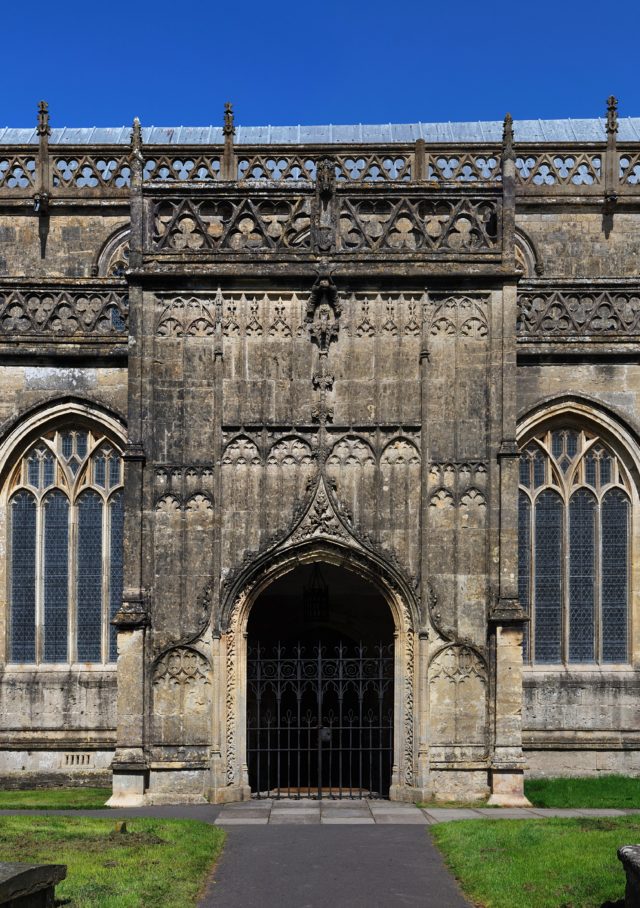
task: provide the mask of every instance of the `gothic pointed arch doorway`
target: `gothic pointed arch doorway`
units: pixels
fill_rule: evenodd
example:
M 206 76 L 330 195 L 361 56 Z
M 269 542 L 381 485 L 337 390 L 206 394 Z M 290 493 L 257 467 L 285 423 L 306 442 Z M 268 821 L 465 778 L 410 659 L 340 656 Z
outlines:
M 246 729 L 248 779 L 253 797 L 337 798 L 389 797 L 394 756 L 394 622 L 388 603 L 376 585 L 344 567 L 320 560 L 296 566 L 264 589 L 253 604 L 247 624 L 247 700 Z

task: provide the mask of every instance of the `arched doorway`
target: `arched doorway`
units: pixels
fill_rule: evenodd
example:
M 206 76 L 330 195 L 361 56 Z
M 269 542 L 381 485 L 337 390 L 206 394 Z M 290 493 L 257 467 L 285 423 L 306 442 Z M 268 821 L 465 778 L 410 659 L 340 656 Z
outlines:
M 337 798 L 388 797 L 391 781 L 394 747 L 394 623 L 388 603 L 376 587 L 356 573 L 327 562 L 302 563 L 270 584 L 257 598 L 250 612 L 247 628 L 247 761 L 250 787 L 254 797 Z

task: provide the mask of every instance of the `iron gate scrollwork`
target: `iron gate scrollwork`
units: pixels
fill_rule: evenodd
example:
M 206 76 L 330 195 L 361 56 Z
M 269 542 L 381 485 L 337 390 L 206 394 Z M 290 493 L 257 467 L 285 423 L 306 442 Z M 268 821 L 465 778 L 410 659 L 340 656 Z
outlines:
M 302 642 L 265 648 L 258 643 L 248 649 L 247 751 L 250 785 L 255 798 L 379 798 L 388 796 L 393 758 L 393 645 L 329 644 L 320 642 L 310 645 Z

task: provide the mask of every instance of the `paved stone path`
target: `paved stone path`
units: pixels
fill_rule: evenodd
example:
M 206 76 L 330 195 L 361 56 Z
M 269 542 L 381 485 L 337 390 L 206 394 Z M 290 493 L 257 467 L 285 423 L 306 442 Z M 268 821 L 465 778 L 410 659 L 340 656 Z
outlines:
M 279 825 L 403 825 L 407 824 L 424 825 L 463 819 L 537 819 L 549 817 L 618 816 L 639 811 L 623 810 L 551 809 L 529 808 L 418 808 L 414 805 L 385 801 L 365 800 L 357 801 L 325 799 L 321 801 L 264 799 L 225 805 L 221 808 L 215 823 L 222 826 Z

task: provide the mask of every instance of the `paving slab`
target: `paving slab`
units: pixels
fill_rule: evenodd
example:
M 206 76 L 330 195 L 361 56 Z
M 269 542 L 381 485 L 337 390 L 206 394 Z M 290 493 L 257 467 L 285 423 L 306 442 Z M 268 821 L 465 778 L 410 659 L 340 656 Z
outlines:
M 319 825 L 321 822 L 321 817 L 319 813 L 311 815 L 303 813 L 304 814 L 282 816 L 276 815 L 272 815 L 269 821 L 269 825 L 307 825 L 312 824 Z
M 271 814 L 285 814 L 283 813 L 291 814 L 320 813 L 320 805 L 307 805 L 300 807 L 293 807 L 286 805 L 274 805 L 271 809 Z
M 623 810 L 615 809 L 598 809 L 596 813 L 592 810 L 585 809 L 581 809 L 577 811 L 582 817 L 617 817 L 625 815 Z
M 228 829 L 226 845 L 214 873 L 214 879 L 198 908 L 470 908 L 423 827 L 394 825 L 372 826 L 324 825 L 268 826 L 265 830 L 239 826 Z
M 375 816 L 375 823 L 383 825 L 385 824 L 416 825 L 428 825 L 430 821 L 420 811 L 416 811 L 416 815 L 403 812 L 379 814 Z
M 531 818 L 531 812 L 529 808 L 478 808 L 474 811 L 487 819 L 527 819 Z
M 483 816 L 473 809 L 469 808 L 436 808 L 422 809 L 426 816 L 438 822 L 445 822 L 457 820 L 472 819 L 479 819 Z
M 414 806 L 405 807 L 401 807 L 391 804 L 383 806 L 376 806 L 370 805 L 369 810 L 370 808 L 371 813 L 375 815 L 379 814 L 392 813 L 413 814 L 419 812 L 419 809 Z
M 222 815 L 215 821 L 215 825 L 269 825 L 269 819 L 266 815 L 264 818 L 244 817 L 229 817 Z
M 341 824 L 350 825 L 375 825 L 375 821 L 371 816 L 367 817 L 363 816 L 359 817 L 347 816 L 327 816 L 325 815 L 321 817 L 321 824 L 328 825 L 337 825 Z
M 270 810 L 248 810 L 228 809 L 228 808 L 221 811 L 220 818 L 224 818 L 228 819 L 235 818 L 264 818 L 268 819 L 270 815 Z

